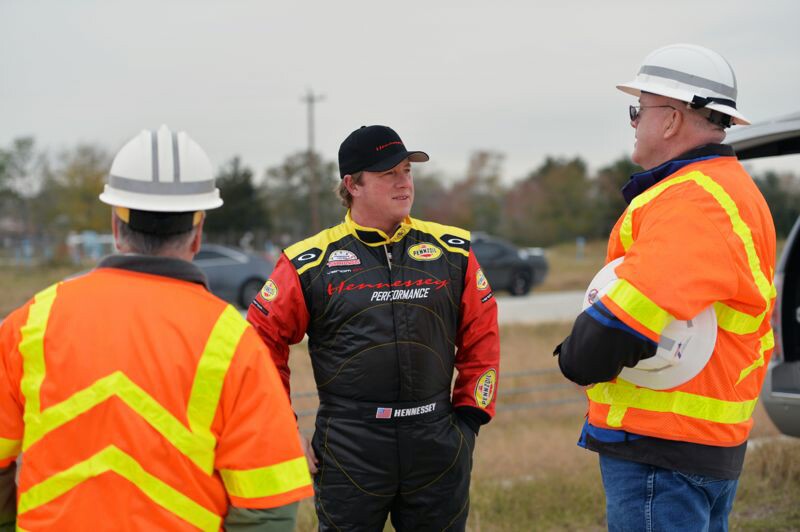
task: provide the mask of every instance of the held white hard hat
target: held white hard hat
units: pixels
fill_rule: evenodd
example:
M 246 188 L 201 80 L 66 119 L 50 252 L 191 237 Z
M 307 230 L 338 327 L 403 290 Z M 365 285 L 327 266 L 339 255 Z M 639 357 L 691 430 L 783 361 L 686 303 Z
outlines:
M 751 123 L 736 109 L 737 85 L 735 74 L 729 63 L 719 54 L 711 50 L 700 46 L 687 44 L 674 44 L 657 49 L 645 58 L 634 81 L 618 85 L 617 89 L 638 97 L 642 91 L 677 99 L 686 102 L 692 108 L 706 108 L 731 117 L 732 124 L 747 125 Z
M 153 212 L 192 212 L 218 208 L 223 202 L 215 183 L 211 162 L 202 148 L 184 132 L 171 132 L 165 124 L 156 131 L 144 130 L 123 146 L 114 158 L 107 183 L 99 199 L 104 203 L 118 207 Z
M 716 316 L 712 307 L 708 307 L 694 318 L 687 321 L 674 320 L 662 331 L 656 353 L 653 357 L 641 360 L 635 367 L 622 369 L 620 377 L 639 386 L 656 390 L 661 390 L 676 387 L 692 379 L 704 368 L 711 356 L 716 342 L 717 328 Z M 583 303 L 583 311 L 599 300 L 617 279 L 615 269 L 624 259 L 618 258 L 608 264 L 595 275 L 586 292 Z

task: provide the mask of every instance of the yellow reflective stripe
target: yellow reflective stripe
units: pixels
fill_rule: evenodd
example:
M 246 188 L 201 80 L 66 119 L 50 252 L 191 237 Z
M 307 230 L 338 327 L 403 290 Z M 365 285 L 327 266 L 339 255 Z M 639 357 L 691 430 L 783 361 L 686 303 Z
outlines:
M 93 456 L 62 471 L 31 487 L 20 495 L 18 511 L 20 515 L 47 503 L 71 490 L 83 482 L 108 472 L 113 472 L 131 482 L 155 503 L 191 524 L 203 530 L 218 530 L 222 521 L 221 517 L 195 502 L 177 490 L 146 471 L 134 458 L 113 445 L 107 447 Z
M 628 314 L 650 330 L 658 334 L 675 318 L 646 296 L 625 279 L 620 279 L 614 282 L 606 294 L 610 299 Z
M 607 424 L 611 427 L 621 427 L 624 416 L 627 411 L 627 407 L 619 405 L 610 405 L 609 412 L 607 418 Z
M 606 404 L 621 408 L 635 408 L 654 412 L 671 413 L 719 423 L 732 424 L 745 422 L 750 418 L 755 407 L 758 399 L 737 402 L 711 398 L 680 391 L 667 392 L 637 387 L 623 381 L 622 383 L 600 383 L 587 390 L 587 394 L 592 401 L 601 404 Z M 621 418 L 616 413 L 614 421 L 621 424 Z
M 215 444 L 215 439 L 210 429 L 217 409 L 225 377 L 239 342 L 248 324 L 234 307 L 228 305 L 218 319 L 209 337 L 198 365 L 187 408 L 187 418 L 192 432 L 211 450 Z M 205 465 L 213 470 L 213 452 L 211 462 Z
M 753 316 L 720 303 L 715 304 L 718 320 L 718 324 L 721 329 L 741 335 L 756 332 L 763 321 L 769 308 L 771 299 L 775 297 L 776 291 L 774 285 L 767 279 L 762 270 L 750 229 L 742 219 L 736 204 L 723 187 L 707 176 L 698 171 L 694 171 L 687 174 L 671 178 L 652 187 L 634 199 L 626 211 L 620 227 L 620 239 L 626 252 L 633 243 L 632 228 L 632 217 L 635 210 L 645 205 L 670 187 L 690 181 L 701 187 L 715 199 L 728 216 L 734 232 L 742 242 L 753 279 L 765 303 L 765 310 L 757 316 Z
M 23 449 L 27 449 L 49 432 L 63 425 L 112 397 L 116 396 L 138 414 L 171 443 L 203 470 L 209 474 L 213 471 L 214 451 L 214 442 L 206 442 L 193 433 L 151 396 L 121 372 L 117 371 L 96 381 L 90 386 L 75 393 L 65 400 L 45 410 L 30 420 L 26 427 Z
M 611 427 L 621 427 L 622 425 L 623 419 L 628 409 L 628 406 L 623 404 L 610 404 L 606 422 Z M 629 388 L 634 389 L 636 386 L 632 383 L 621 378 L 617 378 L 616 386 L 620 388 Z
M 311 481 L 306 458 L 304 456 L 266 467 L 248 470 L 228 470 L 224 469 L 220 471 L 222 477 L 228 493 L 233 496 L 245 498 L 255 498 L 268 497 L 284 493 L 309 485 Z
M 21 329 L 22 338 L 18 347 L 23 359 L 23 373 L 21 387 L 25 400 L 25 432 L 22 445 L 24 451 L 53 430 L 112 397 L 116 396 L 138 414 L 166 439 L 209 475 L 213 473 L 215 440 L 210 430 L 216 411 L 223 381 L 237 346 L 248 324 L 230 304 L 224 309 L 213 328 L 200 359 L 187 411 L 190 429 L 119 370 L 100 379 L 61 402 L 41 411 L 40 404 L 40 390 L 46 374 L 44 358 L 44 336 L 49 316 L 56 294 L 57 284 L 37 294 L 30 308 L 27 322 Z
M 5 459 L 15 457 L 19 454 L 21 447 L 21 440 L 9 439 L 4 438 L 0 438 L 0 459 Z
M 717 316 L 718 328 L 740 335 L 750 334 L 756 332 L 763 322 L 769 309 L 769 306 L 761 313 L 755 316 L 736 310 L 729 306 L 717 301 L 714 305 L 714 309 Z
M 644 194 L 639 194 L 631 203 L 626 210 L 620 227 L 619 234 L 620 240 L 626 253 L 634 242 L 632 233 L 633 231 L 633 226 L 632 219 L 634 210 L 640 207 L 645 203 L 636 201 Z M 649 191 L 645 191 L 645 194 Z
M 51 309 L 55 299 L 59 282 L 36 294 L 30 307 L 26 324 L 20 329 L 21 338 L 18 348 L 23 358 L 23 374 L 20 385 L 21 390 L 25 398 L 24 420 L 26 425 L 40 412 L 40 399 L 39 392 L 46 373 L 44 357 L 44 335 Z
M 748 375 L 758 368 L 765 364 L 764 355 L 765 352 L 774 347 L 774 335 L 771 328 L 765 335 L 760 338 L 759 357 L 749 366 L 742 370 L 736 384 L 737 385 L 743 381 Z

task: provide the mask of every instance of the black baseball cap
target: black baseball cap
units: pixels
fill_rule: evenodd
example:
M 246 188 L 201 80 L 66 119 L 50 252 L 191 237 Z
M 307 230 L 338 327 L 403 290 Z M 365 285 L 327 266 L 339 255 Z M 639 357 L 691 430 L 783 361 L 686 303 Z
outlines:
M 354 131 L 344 140 L 340 146 L 338 154 L 340 177 L 362 171 L 379 172 L 389 170 L 407 158 L 413 162 L 426 162 L 430 157 L 423 151 L 408 151 L 397 133 L 389 127 L 380 125 L 362 126 L 362 127 Z

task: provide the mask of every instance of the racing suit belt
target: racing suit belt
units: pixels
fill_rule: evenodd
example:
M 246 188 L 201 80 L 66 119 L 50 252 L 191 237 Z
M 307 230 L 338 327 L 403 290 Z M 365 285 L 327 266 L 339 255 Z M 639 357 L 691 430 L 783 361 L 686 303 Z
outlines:
M 370 422 L 387 423 L 425 419 L 435 419 L 449 414 L 452 409 L 449 390 L 425 400 L 414 402 L 368 402 L 348 399 L 325 392 L 319 391 L 320 406 L 318 412 L 319 416 L 339 418 L 355 419 Z

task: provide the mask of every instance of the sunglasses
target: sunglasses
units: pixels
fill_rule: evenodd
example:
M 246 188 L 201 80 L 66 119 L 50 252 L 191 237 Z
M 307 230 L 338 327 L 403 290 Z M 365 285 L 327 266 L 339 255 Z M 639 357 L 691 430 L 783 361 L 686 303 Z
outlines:
M 669 105 L 657 105 L 647 106 L 637 105 L 639 106 L 629 105 L 629 116 L 631 121 L 636 121 L 639 117 L 642 110 L 650 108 L 665 108 L 667 107 L 676 110 L 678 109 L 673 106 Z

